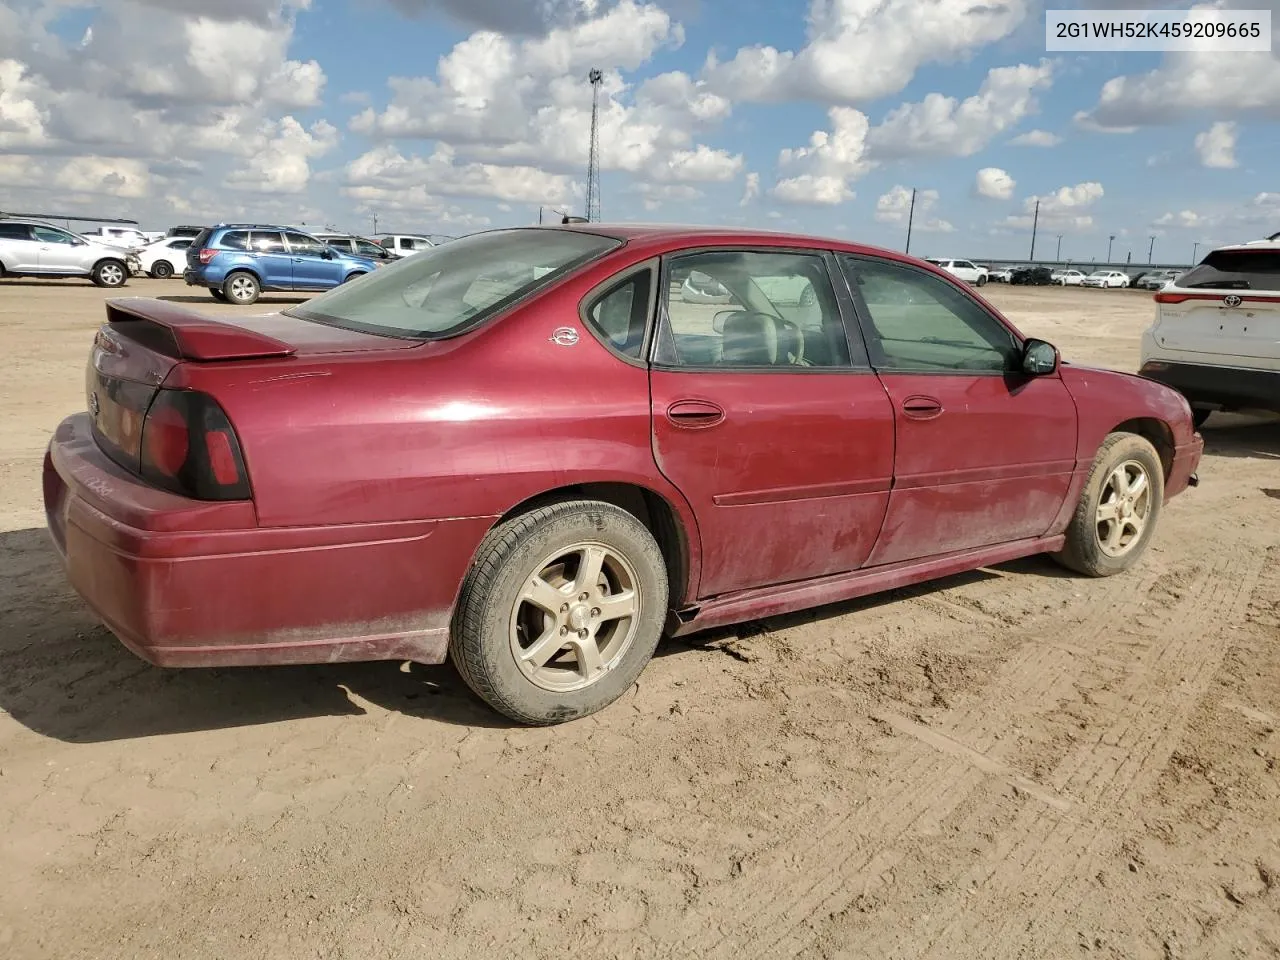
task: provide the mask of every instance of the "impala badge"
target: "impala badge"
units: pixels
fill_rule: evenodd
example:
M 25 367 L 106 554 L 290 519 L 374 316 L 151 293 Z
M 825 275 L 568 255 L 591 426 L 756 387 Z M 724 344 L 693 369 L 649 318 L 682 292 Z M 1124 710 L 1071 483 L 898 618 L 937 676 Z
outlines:
M 1228 307 L 1236 307 L 1240 306 L 1242 302 L 1242 298 L 1237 295 L 1227 295 L 1223 300 L 1224 305 Z
M 572 327 L 560 327 L 555 330 L 548 341 L 561 345 L 567 346 L 576 344 L 579 339 L 579 335 L 576 329 Z

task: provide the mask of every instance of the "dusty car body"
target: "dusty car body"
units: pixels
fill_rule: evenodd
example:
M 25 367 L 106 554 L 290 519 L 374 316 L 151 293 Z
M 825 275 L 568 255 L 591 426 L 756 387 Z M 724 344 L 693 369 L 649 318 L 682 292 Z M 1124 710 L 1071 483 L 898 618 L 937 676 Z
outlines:
M 86 412 L 65 419 L 50 442 L 43 475 L 47 522 L 72 584 L 127 647 L 153 664 L 182 667 L 397 659 L 455 663 L 477 694 L 519 722 L 554 723 L 598 710 L 632 684 L 663 632 L 679 634 L 857 596 L 1043 552 L 1088 575 L 1127 570 L 1147 546 L 1163 503 L 1193 482 L 1203 443 L 1178 392 L 1136 376 L 1061 363 L 1053 346 L 1024 336 L 961 280 L 899 253 L 813 237 L 710 229 L 580 224 L 479 233 L 430 250 L 279 314 L 215 319 L 154 299 L 110 300 L 86 370 Z M 681 286 L 693 270 L 725 287 L 734 304 L 686 303 Z M 761 290 L 799 288 L 812 291 L 777 309 Z

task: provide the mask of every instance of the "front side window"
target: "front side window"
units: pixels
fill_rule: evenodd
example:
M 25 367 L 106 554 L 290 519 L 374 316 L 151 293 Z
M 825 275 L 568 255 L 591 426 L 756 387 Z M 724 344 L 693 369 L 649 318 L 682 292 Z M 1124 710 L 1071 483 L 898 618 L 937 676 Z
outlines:
M 69 245 L 73 245 L 75 241 L 71 235 L 61 231 L 41 226 L 34 226 L 33 232 L 37 240 L 44 243 L 49 243 Z
M 883 370 L 925 372 L 970 371 L 1001 373 L 1016 369 L 1020 346 L 1011 332 L 972 299 L 944 279 L 906 266 L 878 260 L 846 258 L 845 263 L 866 307 L 870 324 L 868 346 L 874 365 Z
M 789 369 L 850 367 L 851 361 L 843 322 L 823 257 L 818 253 L 710 251 L 672 258 L 669 269 L 670 283 L 665 285 L 665 325 L 655 360 L 673 366 Z
M 300 255 L 309 255 L 318 256 L 324 251 L 324 245 L 316 239 L 300 233 L 288 232 L 286 236 L 291 254 Z
M 355 252 L 362 256 L 382 259 L 386 257 L 386 250 L 378 244 L 368 241 L 357 239 L 354 242 L 355 248 Z
M 373 273 L 359 283 L 340 286 L 326 294 L 285 311 L 288 315 L 341 327 L 390 336 L 429 339 L 459 332 L 480 322 L 526 296 L 620 246 L 618 239 L 586 233 L 529 228 L 517 228 L 476 234 L 424 252 Z

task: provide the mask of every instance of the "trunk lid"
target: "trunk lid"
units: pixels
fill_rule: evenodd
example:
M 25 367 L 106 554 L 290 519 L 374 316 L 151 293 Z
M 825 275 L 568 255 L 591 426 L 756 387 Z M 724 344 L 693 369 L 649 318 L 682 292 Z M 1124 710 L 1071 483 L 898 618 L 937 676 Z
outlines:
M 86 369 L 86 399 L 95 437 L 101 449 L 117 463 L 135 473 L 139 471 L 143 420 L 162 383 L 176 364 L 274 360 L 288 362 L 296 358 L 342 353 L 408 349 L 418 343 L 336 328 L 278 314 L 264 316 L 215 319 L 172 303 L 147 298 L 117 298 L 106 301 L 107 321 L 96 334 Z
M 1159 347 L 1173 351 L 1258 360 L 1280 358 L 1280 244 L 1216 249 L 1199 264 L 1155 295 L 1159 319 L 1152 333 Z

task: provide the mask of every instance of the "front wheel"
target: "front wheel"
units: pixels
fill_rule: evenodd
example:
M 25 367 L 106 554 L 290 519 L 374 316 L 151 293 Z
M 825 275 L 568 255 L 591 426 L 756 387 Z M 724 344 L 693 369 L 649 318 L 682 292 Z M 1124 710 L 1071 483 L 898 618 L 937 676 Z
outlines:
M 233 303 L 243 305 L 251 305 L 259 299 L 261 288 L 259 282 L 253 275 L 245 272 L 237 272 L 231 274 L 224 282 L 222 290 L 227 300 Z
M 668 578 L 662 553 L 649 530 L 633 515 L 609 503 L 583 500 L 563 502 L 534 510 L 498 525 L 485 538 L 463 586 L 451 631 L 450 658 L 467 685 L 492 707 L 515 721 L 530 725 L 549 725 L 587 716 L 612 703 L 632 685 L 654 653 L 668 609 Z
M 98 263 L 94 268 L 91 275 L 92 282 L 97 286 L 111 288 L 123 286 L 128 278 L 127 268 L 117 260 L 105 260 Z
M 985 285 L 987 281 L 987 275 L 979 275 L 976 282 L 979 287 Z
M 1075 513 L 1067 529 L 1064 549 L 1053 557 L 1069 569 L 1093 577 L 1110 576 L 1130 569 L 1144 553 L 1152 537 L 1163 506 L 1164 494 L 1164 472 L 1158 453 L 1149 441 L 1135 433 L 1117 432 L 1108 436 L 1099 449 Z

